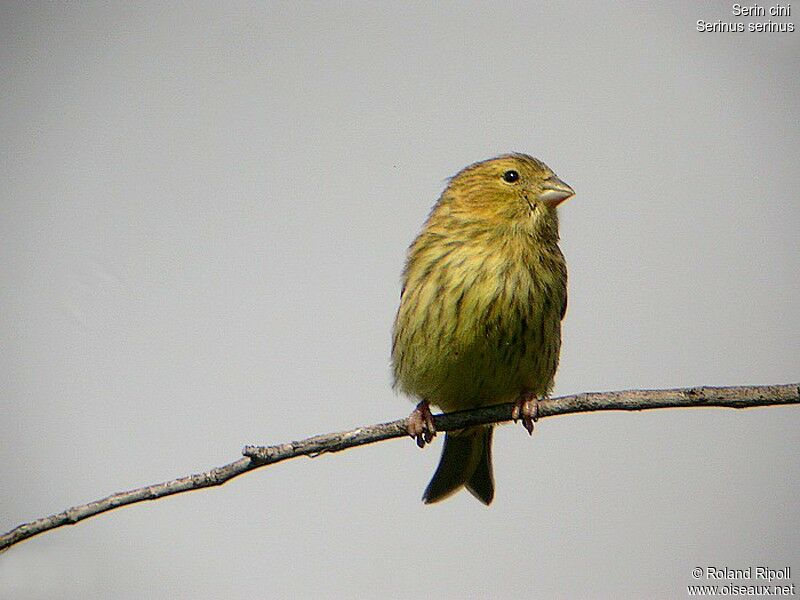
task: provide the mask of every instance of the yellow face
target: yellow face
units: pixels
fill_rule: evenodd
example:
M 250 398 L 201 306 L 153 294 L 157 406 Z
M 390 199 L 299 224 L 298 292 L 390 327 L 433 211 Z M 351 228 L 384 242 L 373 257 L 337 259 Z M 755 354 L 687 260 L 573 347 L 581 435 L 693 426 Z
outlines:
M 508 223 L 521 220 L 532 220 L 547 219 L 549 214 L 554 216 L 554 209 L 558 204 L 574 195 L 572 188 L 562 181 L 543 162 L 524 154 L 509 154 L 468 166 L 453 177 L 442 198 L 442 203 L 451 210 L 464 216 L 468 213 L 474 218 L 504 221 Z

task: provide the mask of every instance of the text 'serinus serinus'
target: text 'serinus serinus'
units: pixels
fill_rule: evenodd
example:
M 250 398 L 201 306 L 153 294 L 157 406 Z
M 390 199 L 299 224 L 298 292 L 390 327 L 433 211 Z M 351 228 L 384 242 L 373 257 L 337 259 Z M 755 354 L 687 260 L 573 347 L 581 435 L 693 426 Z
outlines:
M 537 416 L 538 400 L 551 392 L 559 359 L 562 320 L 567 306 L 567 270 L 559 245 L 557 206 L 575 192 L 540 161 L 525 154 L 509 154 L 470 165 L 454 176 L 436 203 L 423 228 L 410 247 L 403 275 L 401 299 L 393 330 L 392 361 L 396 388 L 421 400 L 409 419 L 409 432 L 421 447 L 436 435 L 430 405 L 447 412 L 515 401 L 514 419 L 520 419 L 530 434 Z M 427 504 L 441 500 L 464 486 L 479 500 L 489 505 L 494 495 L 491 455 L 492 426 L 482 426 L 446 433 L 441 461 L 422 498 Z

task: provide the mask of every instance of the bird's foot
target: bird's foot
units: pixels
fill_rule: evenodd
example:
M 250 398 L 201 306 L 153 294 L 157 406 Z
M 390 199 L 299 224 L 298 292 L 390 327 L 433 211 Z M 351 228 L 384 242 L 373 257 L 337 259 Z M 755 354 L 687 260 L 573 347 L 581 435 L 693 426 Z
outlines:
M 520 419 L 524 428 L 528 431 L 529 435 L 532 435 L 534 427 L 534 422 L 538 420 L 539 406 L 539 399 L 535 394 L 525 393 L 518 398 L 512 411 L 512 418 L 515 423 Z
M 416 440 L 417 445 L 421 448 L 432 441 L 436 434 L 435 425 L 428 401 L 421 401 L 407 419 L 407 430 L 409 435 Z

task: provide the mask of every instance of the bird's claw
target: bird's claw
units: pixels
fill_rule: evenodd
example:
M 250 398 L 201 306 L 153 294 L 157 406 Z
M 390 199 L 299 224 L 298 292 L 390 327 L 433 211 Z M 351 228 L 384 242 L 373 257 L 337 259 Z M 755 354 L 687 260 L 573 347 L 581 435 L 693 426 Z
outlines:
M 539 406 L 539 400 L 535 395 L 529 394 L 523 394 L 518 398 L 512 411 L 512 418 L 515 423 L 520 419 L 524 428 L 528 431 L 529 435 L 533 435 L 534 423 L 538 420 Z
M 417 444 L 420 448 L 424 447 L 426 443 L 430 443 L 436 435 L 436 431 L 432 413 L 431 413 L 428 401 L 421 401 L 407 419 L 407 431 L 410 436 L 415 439 Z

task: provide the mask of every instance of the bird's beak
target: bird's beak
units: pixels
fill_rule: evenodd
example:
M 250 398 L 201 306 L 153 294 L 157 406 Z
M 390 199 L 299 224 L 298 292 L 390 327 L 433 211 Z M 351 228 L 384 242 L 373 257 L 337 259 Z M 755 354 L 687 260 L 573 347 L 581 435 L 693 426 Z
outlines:
M 547 206 L 551 208 L 555 207 L 565 200 L 571 198 L 575 193 L 573 189 L 554 175 L 545 181 L 539 199 Z

